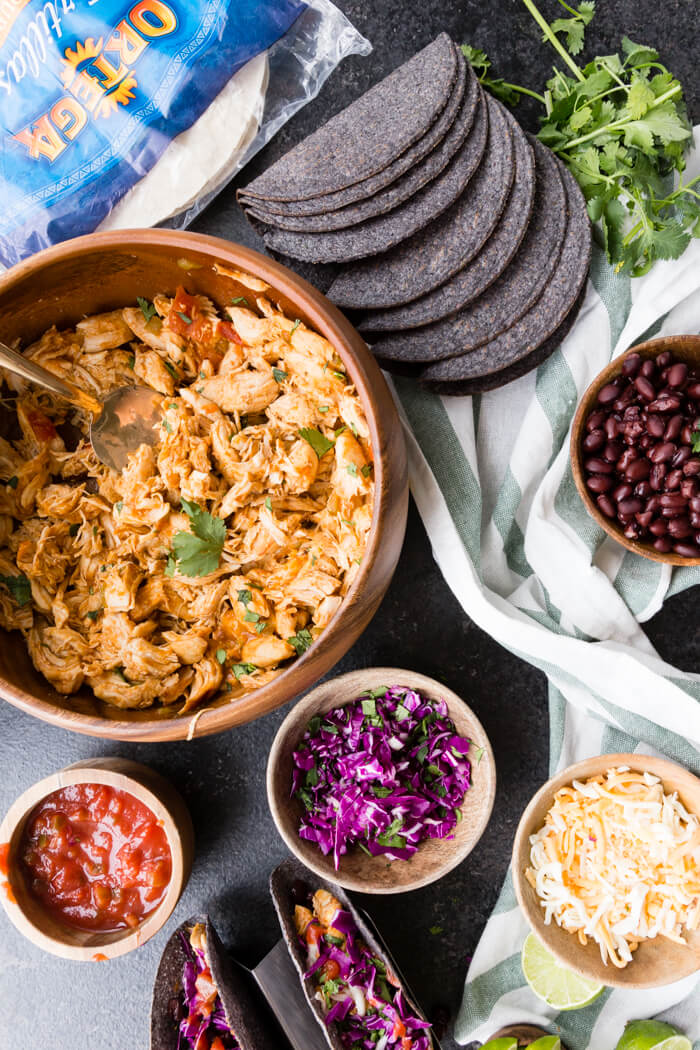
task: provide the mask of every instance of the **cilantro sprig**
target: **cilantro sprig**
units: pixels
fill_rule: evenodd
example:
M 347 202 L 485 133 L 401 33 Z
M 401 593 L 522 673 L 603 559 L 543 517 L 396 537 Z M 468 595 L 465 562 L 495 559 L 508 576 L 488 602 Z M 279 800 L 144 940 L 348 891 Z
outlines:
M 325 437 L 317 428 L 300 428 L 299 434 L 311 447 L 316 454 L 319 460 L 334 446 L 334 442 Z
M 191 532 L 178 531 L 173 537 L 171 552 L 168 564 L 169 576 L 176 568 L 184 576 L 205 576 L 215 571 L 219 567 L 220 559 L 226 537 L 226 527 L 223 519 L 215 517 L 204 511 L 195 503 L 182 499 L 182 509 L 190 520 Z
M 594 4 L 586 0 L 575 7 L 558 0 L 570 17 L 547 22 L 532 0 L 521 0 L 543 32 L 543 39 L 553 46 L 566 68 L 556 69 L 543 94 L 490 77 L 490 62 L 484 52 L 466 45 L 463 49 L 482 84 L 501 100 L 513 106 L 523 94 L 537 99 L 544 108 L 538 137 L 562 159 L 580 184 L 599 243 L 616 269 L 638 277 L 649 271 L 656 260 L 678 258 L 694 237 L 700 237 L 700 176 L 670 189 L 670 176 L 685 171 L 685 156 L 692 144 L 692 131 L 684 106 L 682 85 L 660 61 L 657 50 L 622 37 L 621 53 L 596 57 L 582 67 L 573 58 L 583 50 L 585 29 L 594 16 Z

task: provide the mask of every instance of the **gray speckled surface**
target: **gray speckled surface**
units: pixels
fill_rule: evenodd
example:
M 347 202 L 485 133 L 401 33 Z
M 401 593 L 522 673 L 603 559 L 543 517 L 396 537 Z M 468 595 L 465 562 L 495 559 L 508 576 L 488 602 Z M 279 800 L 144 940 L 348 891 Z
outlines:
M 27 943 L 0 913 L 0 1049 L 30 1045 L 58 1050 L 146 1050 L 149 1000 L 158 958 L 171 930 L 191 913 L 208 908 L 225 941 L 249 961 L 258 961 L 279 934 L 266 886 L 270 870 L 286 854 L 268 815 L 264 793 L 264 762 L 284 709 L 241 729 L 189 744 L 115 746 L 53 729 L 0 702 L 0 813 L 33 781 L 75 760 L 105 754 L 122 754 L 153 765 L 180 788 L 192 812 L 197 834 L 197 857 L 191 881 L 167 928 L 139 951 L 108 964 L 72 964 L 47 956 Z M 412 509 L 404 551 L 393 584 L 369 629 L 336 671 L 382 663 L 413 668 L 441 678 L 474 706 L 494 745 L 500 781 L 492 821 L 476 851 L 440 884 L 405 896 L 364 900 L 426 1009 L 457 1004 L 467 964 L 503 880 L 517 819 L 530 796 L 546 776 L 547 724 L 545 678 L 491 641 L 462 612 L 435 568 L 421 523 Z M 484 47 L 509 79 L 535 81 L 551 66 L 550 57 L 519 0 L 499 0 L 493 3 L 404 0 L 339 0 L 341 6 L 376 47 L 369 59 L 351 59 L 335 73 L 318 99 L 298 115 L 251 166 L 241 184 L 442 30 Z M 633 39 L 656 44 L 669 65 L 684 79 L 695 118 L 699 119 L 700 84 L 693 47 L 697 6 L 693 0 L 602 0 L 589 36 L 591 49 L 609 53 L 625 30 Z M 693 591 L 671 600 L 647 628 L 664 658 L 696 671 L 700 654 L 700 633 Z M 203 231 L 256 245 L 229 188 L 195 225 Z M 445 932 L 432 936 L 429 928 L 438 926 Z

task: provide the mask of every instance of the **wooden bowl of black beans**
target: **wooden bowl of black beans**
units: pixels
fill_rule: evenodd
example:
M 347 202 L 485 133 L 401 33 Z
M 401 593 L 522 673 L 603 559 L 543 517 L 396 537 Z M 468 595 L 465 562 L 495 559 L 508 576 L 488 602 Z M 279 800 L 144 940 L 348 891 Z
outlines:
M 571 440 L 571 460 L 574 479 L 588 512 L 610 536 L 628 549 L 648 559 L 675 565 L 700 565 L 700 336 L 682 335 L 654 339 L 635 346 L 607 366 L 590 385 L 580 403 L 573 422 Z

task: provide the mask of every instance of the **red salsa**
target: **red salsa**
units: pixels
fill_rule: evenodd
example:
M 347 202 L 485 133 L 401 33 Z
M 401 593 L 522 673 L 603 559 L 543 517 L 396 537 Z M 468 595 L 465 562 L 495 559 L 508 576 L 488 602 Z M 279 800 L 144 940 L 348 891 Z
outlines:
M 53 792 L 38 805 L 27 821 L 19 850 L 28 889 L 56 919 L 71 926 L 92 930 L 111 931 L 137 926 L 162 901 L 171 877 L 171 854 L 164 829 L 150 809 L 129 793 L 102 784 L 78 784 Z

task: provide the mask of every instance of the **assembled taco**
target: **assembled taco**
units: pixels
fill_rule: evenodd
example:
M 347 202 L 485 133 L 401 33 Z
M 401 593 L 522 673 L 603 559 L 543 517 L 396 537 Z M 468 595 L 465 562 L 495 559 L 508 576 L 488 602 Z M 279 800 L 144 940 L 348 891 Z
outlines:
M 208 917 L 192 917 L 177 928 L 166 945 L 155 980 L 151 1013 L 151 1050 L 279 1050 L 279 1041 L 274 1039 L 242 975 L 233 967 Z
M 403 988 L 386 953 L 340 887 L 318 878 L 296 860 L 287 860 L 272 873 L 270 888 L 285 939 L 300 977 L 307 999 L 333 1050 L 434 1050 L 436 1045 L 431 1034 L 431 1026 Z

